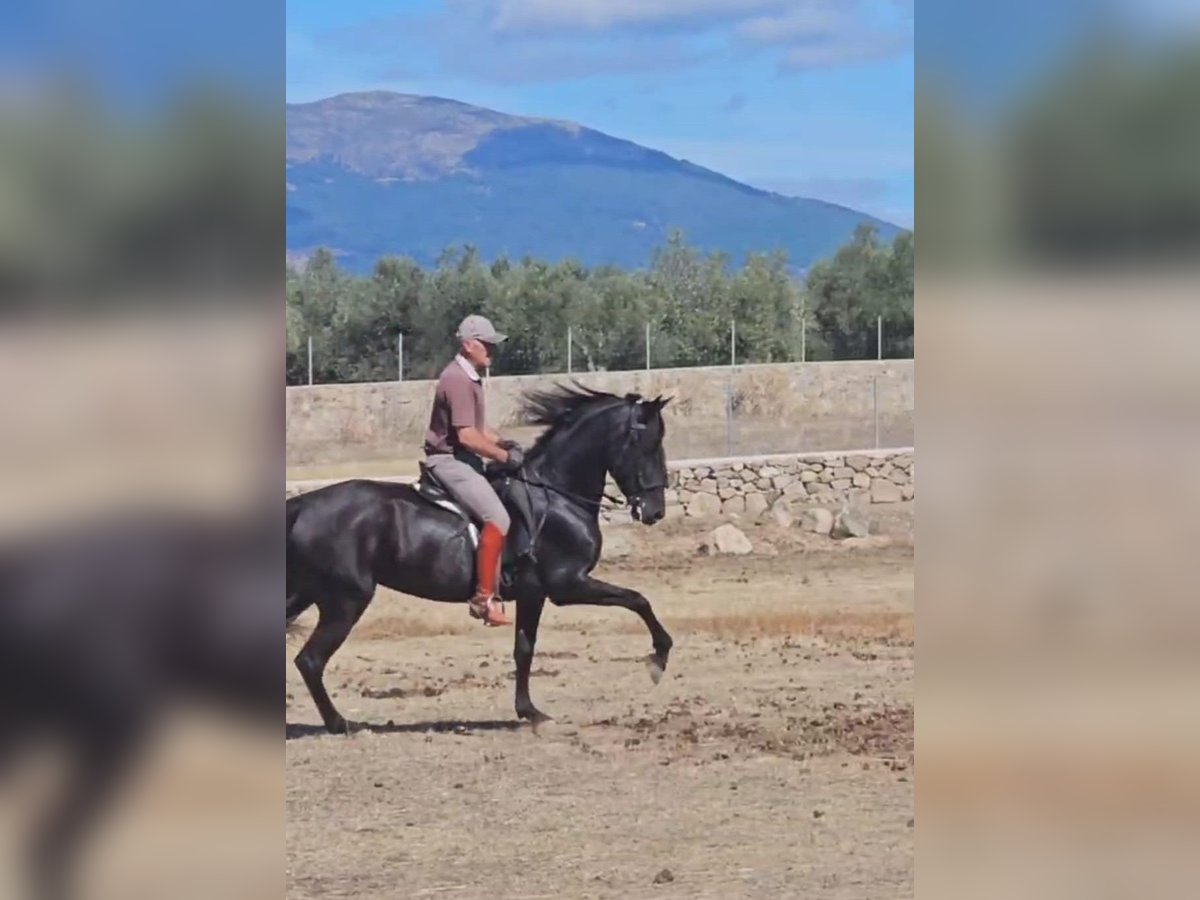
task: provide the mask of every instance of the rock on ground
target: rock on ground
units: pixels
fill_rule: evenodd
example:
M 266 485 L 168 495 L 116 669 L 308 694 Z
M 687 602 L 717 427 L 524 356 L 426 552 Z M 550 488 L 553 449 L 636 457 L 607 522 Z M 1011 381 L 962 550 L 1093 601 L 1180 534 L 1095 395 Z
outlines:
M 866 516 L 857 510 L 846 508 L 839 512 L 833 524 L 832 535 L 839 538 L 864 537 L 869 536 L 869 526 Z
M 720 526 L 713 531 L 706 542 L 706 547 L 709 553 L 727 555 L 745 555 L 751 553 L 753 549 L 749 540 L 743 532 L 735 526 L 730 524 Z

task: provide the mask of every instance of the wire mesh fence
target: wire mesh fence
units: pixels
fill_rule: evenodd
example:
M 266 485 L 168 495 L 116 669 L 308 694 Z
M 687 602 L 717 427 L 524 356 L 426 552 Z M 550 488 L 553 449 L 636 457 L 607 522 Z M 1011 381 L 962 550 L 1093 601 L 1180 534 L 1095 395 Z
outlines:
M 754 332 L 744 328 L 740 332 L 736 321 L 729 322 L 727 347 L 724 352 L 680 352 L 676 337 L 648 323 L 642 327 L 637 352 L 630 352 L 628 340 L 618 353 L 588 346 L 574 327 L 566 327 L 561 338 L 561 348 L 555 350 L 553 341 L 532 360 L 522 358 L 515 366 L 506 347 L 500 347 L 501 374 L 573 375 L 578 373 L 742 365 L 772 362 L 796 362 L 912 358 L 912 325 L 889 328 L 881 315 L 868 331 L 833 347 L 811 333 L 809 322 L 803 317 L 794 340 L 781 351 L 777 345 L 762 349 Z M 397 333 L 386 341 L 386 349 L 366 349 L 359 359 L 348 359 L 344 347 L 323 356 L 321 337 L 307 336 L 302 354 L 289 354 L 288 386 L 428 379 L 454 350 L 453 342 L 439 342 L 433 347 L 414 336 Z

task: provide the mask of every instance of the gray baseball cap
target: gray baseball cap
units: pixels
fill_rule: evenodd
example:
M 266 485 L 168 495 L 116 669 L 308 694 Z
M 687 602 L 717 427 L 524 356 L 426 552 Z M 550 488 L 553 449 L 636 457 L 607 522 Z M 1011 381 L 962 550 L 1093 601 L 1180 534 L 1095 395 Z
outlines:
M 460 340 L 476 340 L 490 344 L 499 344 L 507 338 L 506 334 L 497 332 L 492 324 L 486 317 L 479 315 L 469 315 L 463 320 L 458 329 L 457 336 Z

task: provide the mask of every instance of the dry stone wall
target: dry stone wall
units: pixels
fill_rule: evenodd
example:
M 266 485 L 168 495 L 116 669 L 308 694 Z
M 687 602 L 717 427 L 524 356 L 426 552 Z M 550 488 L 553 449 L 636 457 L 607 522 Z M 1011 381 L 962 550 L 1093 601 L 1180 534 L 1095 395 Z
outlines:
M 913 500 L 915 496 L 915 468 L 913 448 L 839 453 L 819 453 L 738 459 L 689 461 L 673 465 L 667 497 L 667 518 L 675 518 L 764 520 L 771 514 L 776 520 L 799 517 L 807 507 L 835 510 L 845 505 L 855 506 Z
M 700 520 L 736 520 L 774 522 L 781 525 L 802 524 L 809 530 L 827 533 L 834 519 L 821 512 L 915 500 L 915 464 L 913 447 L 881 450 L 776 455 L 756 457 L 681 461 L 670 463 L 667 496 L 667 518 L 688 518 Z M 288 483 L 284 491 L 288 497 L 341 479 Z M 622 508 L 602 512 L 605 521 L 627 521 L 628 512 Z M 403 476 L 381 480 L 411 482 L 414 478 Z M 616 497 L 619 490 L 611 481 L 607 490 Z

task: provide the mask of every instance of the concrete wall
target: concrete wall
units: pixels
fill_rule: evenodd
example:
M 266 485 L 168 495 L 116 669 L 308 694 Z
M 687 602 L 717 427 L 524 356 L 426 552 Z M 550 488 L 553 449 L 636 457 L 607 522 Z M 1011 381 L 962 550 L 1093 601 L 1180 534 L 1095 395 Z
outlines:
M 913 361 L 888 360 L 784 364 L 580 374 L 574 378 L 587 386 L 622 394 L 633 390 L 649 396 L 663 394 L 675 398 L 666 409 L 669 459 L 820 450 L 875 446 L 875 406 L 879 409 L 879 446 L 908 446 L 914 442 Z M 433 392 L 432 381 L 289 387 L 286 392 L 288 466 L 305 466 L 340 462 L 416 458 L 419 454 Z M 567 375 L 492 378 L 487 387 L 489 423 L 523 441 L 537 432 L 517 426 L 520 398 L 525 391 L 568 381 Z

